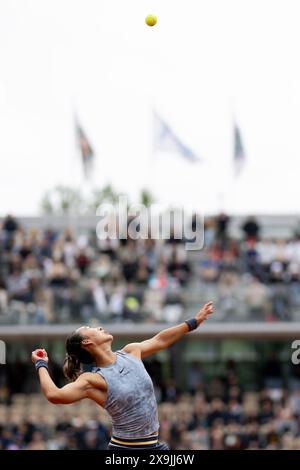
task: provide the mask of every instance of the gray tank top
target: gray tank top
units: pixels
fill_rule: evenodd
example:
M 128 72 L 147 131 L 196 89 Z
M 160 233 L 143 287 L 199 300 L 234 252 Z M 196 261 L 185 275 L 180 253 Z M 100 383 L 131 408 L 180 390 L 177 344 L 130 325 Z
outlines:
M 99 373 L 106 381 L 108 389 L 108 396 L 104 407 L 112 418 L 112 431 L 114 436 L 122 438 L 126 438 L 143 437 L 158 432 L 159 428 L 157 405 L 152 381 L 144 366 L 143 362 L 129 353 L 118 351 L 116 353 L 117 360 L 114 364 L 104 367 L 94 367 L 92 372 Z

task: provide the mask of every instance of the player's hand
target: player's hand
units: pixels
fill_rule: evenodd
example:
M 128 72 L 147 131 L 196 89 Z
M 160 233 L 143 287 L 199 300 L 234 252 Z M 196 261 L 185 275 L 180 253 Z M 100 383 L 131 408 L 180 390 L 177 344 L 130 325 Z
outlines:
M 48 364 L 48 357 L 47 353 L 45 349 L 37 349 L 33 351 L 31 357 L 33 363 L 34 363 L 38 360 L 45 360 Z
M 208 318 L 208 316 L 212 314 L 214 310 L 213 308 L 213 304 L 214 303 L 210 302 L 204 305 L 201 310 L 197 313 L 195 317 L 199 325 L 203 322 Z

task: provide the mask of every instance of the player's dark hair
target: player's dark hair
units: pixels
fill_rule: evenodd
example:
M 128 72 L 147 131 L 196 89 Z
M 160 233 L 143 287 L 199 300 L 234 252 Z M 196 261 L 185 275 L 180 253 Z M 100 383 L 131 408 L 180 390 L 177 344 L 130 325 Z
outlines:
M 64 363 L 63 370 L 65 377 L 71 381 L 75 381 L 82 372 L 81 364 L 90 364 L 94 362 L 93 358 L 90 353 L 83 348 L 81 343 L 84 338 L 79 332 L 74 332 L 70 335 L 69 335 L 66 341 L 66 350 L 67 352 Z

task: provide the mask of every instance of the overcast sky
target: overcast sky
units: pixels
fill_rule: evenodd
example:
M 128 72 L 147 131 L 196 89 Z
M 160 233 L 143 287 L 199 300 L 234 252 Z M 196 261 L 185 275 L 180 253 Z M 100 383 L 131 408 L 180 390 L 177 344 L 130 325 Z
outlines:
M 160 202 L 195 203 L 204 212 L 224 210 L 237 213 L 260 212 L 297 213 L 300 207 L 300 64 L 299 55 L 300 33 L 299 23 L 300 5 L 297 0 L 0 0 L 0 213 L 36 214 L 43 191 L 60 183 L 89 189 L 83 180 L 79 156 L 76 151 L 73 120 L 75 109 L 97 155 L 92 184 L 99 187 L 110 181 L 116 189 L 126 192 L 134 199 L 142 186 L 150 187 Z M 176 155 L 166 154 L 152 155 L 152 112 L 154 106 L 185 143 L 201 156 L 202 164 L 192 164 Z M 234 114 L 240 126 L 247 159 L 242 173 L 236 180 L 233 176 L 233 118 Z M 152 29 L 144 24 L 145 15 L 154 12 L 158 18 L 158 24 Z

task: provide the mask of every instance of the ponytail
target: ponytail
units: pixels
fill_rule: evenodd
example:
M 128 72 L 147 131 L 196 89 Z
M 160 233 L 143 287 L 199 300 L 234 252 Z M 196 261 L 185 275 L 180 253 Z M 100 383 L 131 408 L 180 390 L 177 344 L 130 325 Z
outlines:
M 63 367 L 63 371 L 66 378 L 71 382 L 75 381 L 82 372 L 81 364 L 90 364 L 94 363 L 93 358 L 89 352 L 82 348 L 81 343 L 84 338 L 77 332 L 75 332 L 68 337 L 66 341 L 66 348 L 67 352 L 64 363 Z
M 78 358 L 74 355 L 72 355 L 66 354 L 66 355 L 63 367 L 64 376 L 70 381 L 72 382 L 76 380 L 80 374 L 81 372 L 81 364 Z

